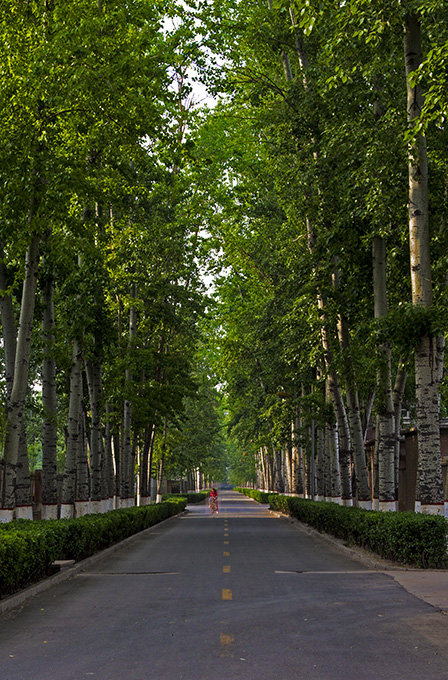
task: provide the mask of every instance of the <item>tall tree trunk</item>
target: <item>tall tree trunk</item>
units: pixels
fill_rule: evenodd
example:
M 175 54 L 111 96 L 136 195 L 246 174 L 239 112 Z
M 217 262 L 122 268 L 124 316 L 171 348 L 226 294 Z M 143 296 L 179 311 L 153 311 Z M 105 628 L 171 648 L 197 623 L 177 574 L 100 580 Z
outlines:
M 53 348 L 54 338 L 53 334 L 54 328 L 54 284 L 52 278 L 47 278 L 43 285 L 43 297 L 44 311 L 42 327 L 43 343 L 42 388 L 43 421 L 42 430 L 42 519 L 57 519 L 57 403 L 56 380 L 56 365 Z
M 112 410 L 109 401 L 106 405 L 106 415 L 105 436 L 104 449 L 105 453 L 106 475 L 106 480 L 108 503 L 108 510 L 114 509 L 114 502 L 116 494 L 116 481 L 114 471 L 114 462 L 112 440 L 111 416 Z
M 439 377 L 437 369 L 437 339 L 426 332 L 421 338 L 415 352 L 416 397 L 417 407 L 418 447 L 418 471 L 416 509 L 426 513 L 443 514 L 444 507 L 441 462 L 439 416 Z M 425 136 L 420 132 L 415 134 L 415 141 L 409 145 L 408 169 L 409 173 L 409 230 L 412 300 L 414 306 L 430 309 L 432 305 L 432 283 L 430 259 L 429 223 L 428 206 L 428 162 Z M 405 17 L 404 28 L 404 48 L 407 83 L 407 114 L 411 130 L 420 117 L 424 102 L 423 92 L 419 86 L 411 86 L 410 79 L 422 62 L 421 34 L 419 21 L 416 15 L 409 14 Z
M 5 378 L 7 397 L 8 401 L 10 400 L 14 378 L 14 371 L 16 351 L 17 333 L 13 307 L 12 298 L 7 292 L 9 285 L 5 256 L 3 245 L 0 244 L 0 306 L 2 327 L 5 364 Z
M 152 427 L 146 426 L 143 445 L 140 456 L 139 469 L 139 492 L 138 505 L 147 505 L 150 497 L 148 466 L 149 460 L 149 454 L 151 439 Z
M 338 433 L 337 422 L 334 417 L 330 422 L 327 423 L 328 439 L 329 448 L 328 449 L 328 459 L 329 500 L 338 504 L 342 504 L 340 470 Z M 326 399 L 331 402 L 330 388 L 328 379 L 327 378 L 326 395 Z
M 102 453 L 104 449 L 103 443 L 101 410 L 102 390 L 102 370 L 101 363 L 96 360 L 86 362 L 86 372 L 89 396 L 91 416 L 90 443 L 91 492 L 91 512 L 96 513 L 104 512 L 105 508 L 104 502 L 106 495 L 105 489 L 103 487 L 103 466 Z
M 367 509 L 371 509 L 371 494 L 369 485 L 362 422 L 358 391 L 356 387 L 356 382 L 352 363 L 350 355 L 350 336 L 348 326 L 344 317 L 340 316 L 338 327 L 339 339 L 343 357 L 345 379 L 346 381 L 346 392 L 347 408 L 350 431 L 355 472 L 358 503 L 359 506 Z
M 303 462 L 303 449 L 301 439 L 302 424 L 298 410 L 296 415 L 292 422 L 292 492 L 302 497 L 304 496 L 304 485 Z
M 317 438 L 315 474 L 315 484 L 317 499 L 319 501 L 324 501 L 326 493 L 326 454 L 325 456 L 326 448 L 326 427 L 324 434 L 319 427 L 319 434 Z
M 163 488 L 163 484 L 165 473 L 166 452 L 168 423 L 165 417 L 163 434 L 162 451 L 161 456 L 158 467 L 157 480 L 157 493 L 156 502 L 158 503 L 162 502 Z M 200 480 L 197 485 L 199 491 L 201 487 Z
M 70 518 L 74 516 L 74 508 L 76 497 L 76 487 L 77 465 L 79 456 L 78 451 L 80 444 L 80 438 L 81 430 L 80 426 L 82 391 L 82 352 L 80 342 L 76 339 L 73 344 L 71 371 L 70 374 L 70 387 L 69 406 L 66 441 L 66 454 L 63 483 L 62 487 L 61 510 L 61 518 Z
M 8 278 L 3 247 L 0 247 L 0 286 L 4 293 L 0 298 L 5 364 L 5 374 L 7 403 L 10 404 L 14 377 L 17 339 L 17 334 L 13 309 L 12 298 L 6 291 L 8 287 Z M 31 492 L 31 485 L 25 424 L 22 418 L 15 484 L 15 519 L 33 519 L 33 514 Z
M 88 514 L 92 511 L 90 501 L 90 483 L 89 466 L 87 450 L 86 418 L 82 395 L 82 359 L 81 361 L 81 394 L 78 427 L 79 435 L 78 444 L 76 450 L 76 474 L 75 507 L 75 516 L 78 517 Z
M 391 372 L 391 351 L 389 343 L 385 342 L 378 347 L 380 364 L 377 372 L 376 405 L 377 414 L 376 443 L 375 447 L 378 464 L 378 488 L 379 510 L 384 511 L 396 511 L 395 458 L 395 416 L 392 397 Z M 386 248 L 384 238 L 376 236 L 373 240 L 372 249 L 373 267 L 374 313 L 376 319 L 384 318 L 388 314 L 386 275 Z
M 132 455 L 133 451 L 132 444 L 132 406 L 129 398 L 126 398 L 123 406 L 123 430 L 122 435 L 123 439 L 121 461 L 121 483 L 120 487 L 121 507 L 130 507 L 134 504 L 133 481 L 133 469 L 131 475 Z M 129 321 L 128 356 L 130 360 L 130 357 L 135 344 L 137 328 L 137 315 L 135 307 L 133 303 L 130 308 Z M 125 391 L 130 392 L 133 378 L 129 359 L 125 371 Z M 132 285 L 131 295 L 134 300 L 136 296 L 136 288 Z
M 31 346 L 31 336 L 34 314 L 38 270 L 40 237 L 36 234 L 32 239 L 27 251 L 25 266 L 25 276 L 22 291 L 22 297 L 15 358 L 14 376 L 8 408 L 3 465 L 3 479 L 0 515 L 0 519 L 4 521 L 12 519 L 15 502 L 15 488 L 20 439 L 22 435 L 24 402 L 26 393 L 28 387 L 29 361 Z
M 259 488 L 262 490 L 267 490 L 266 473 L 265 458 L 262 446 L 258 451 L 259 463 L 260 479 Z
M 395 460 L 395 470 L 396 476 L 395 480 L 396 492 L 396 496 L 398 499 L 399 479 L 400 442 L 401 436 L 401 422 L 402 406 L 403 400 L 407 377 L 407 372 L 404 367 L 402 360 L 400 359 L 397 370 L 393 391 L 394 420 L 395 428 L 395 450 L 394 454 Z
M 33 520 L 33 515 L 31 485 L 31 481 L 25 424 L 24 420 L 22 420 L 18 454 L 17 469 L 15 491 L 15 519 L 26 519 Z

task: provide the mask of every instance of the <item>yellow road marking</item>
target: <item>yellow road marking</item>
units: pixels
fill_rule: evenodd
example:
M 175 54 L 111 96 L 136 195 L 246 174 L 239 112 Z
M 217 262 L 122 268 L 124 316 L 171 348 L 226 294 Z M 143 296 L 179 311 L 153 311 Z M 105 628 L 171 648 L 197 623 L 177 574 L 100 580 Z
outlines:
M 224 545 L 229 545 L 229 541 L 224 541 Z
M 228 533 L 224 533 L 224 536 L 227 537 L 230 535 Z
M 224 565 L 223 568 L 223 573 L 231 573 L 231 566 L 229 565 Z
M 224 551 L 223 554 L 223 556 L 230 556 L 230 552 L 228 551 Z
M 220 635 L 220 657 L 227 657 L 234 658 L 233 644 L 234 646 L 234 636 L 222 633 Z
M 232 600 L 233 598 L 232 590 L 230 589 L 222 589 L 222 600 Z

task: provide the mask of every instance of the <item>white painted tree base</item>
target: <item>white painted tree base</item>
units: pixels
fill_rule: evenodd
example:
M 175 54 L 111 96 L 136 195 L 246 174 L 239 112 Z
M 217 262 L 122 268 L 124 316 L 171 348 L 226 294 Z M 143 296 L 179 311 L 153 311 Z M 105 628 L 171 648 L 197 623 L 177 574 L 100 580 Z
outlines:
M 55 504 L 42 504 L 41 515 L 41 520 L 53 520 L 58 519 L 58 506 L 55 502 Z
M 69 519 L 73 518 L 74 514 L 74 506 L 71 504 L 61 504 L 60 518 L 63 519 Z
M 416 512 L 420 512 L 424 514 L 439 515 L 444 515 L 444 504 L 434 504 L 426 505 L 416 501 L 415 506 L 416 508 Z M 421 509 L 417 510 L 417 502 L 419 505 Z
M 91 513 L 90 501 L 86 500 L 87 501 L 75 501 L 74 507 L 75 516 L 78 517 L 84 516 Z
M 14 516 L 14 510 L 12 509 L 0 509 L 0 523 L 5 523 L 10 522 L 13 520 Z
M 122 508 L 127 508 L 134 507 L 134 499 L 133 497 L 131 498 L 118 498 L 117 500 L 119 504 L 117 507 Z
M 104 510 L 103 500 L 91 500 L 90 503 L 89 513 L 92 514 L 101 514 L 105 511 Z
M 146 506 L 150 504 L 151 502 L 150 496 L 140 496 L 139 501 L 139 505 L 142 506 Z
M 342 506 L 349 507 L 353 507 L 353 499 L 351 498 L 342 498 L 341 501 Z
M 379 511 L 384 512 L 396 512 L 397 510 L 397 502 L 395 501 L 379 501 Z
M 18 519 L 33 520 L 33 510 L 31 505 L 26 505 L 22 506 L 16 506 L 15 511 L 15 518 Z
M 331 502 L 340 505 L 342 505 L 342 497 L 340 496 L 335 496 L 330 499 Z
M 378 498 L 374 498 L 373 501 L 373 510 L 378 511 L 379 511 L 380 507 L 379 506 L 379 500 Z
M 372 509 L 372 504 L 370 500 L 366 500 L 366 501 L 359 500 L 358 503 L 358 507 L 363 509 L 370 510 Z
M 102 514 L 106 512 L 107 508 L 105 499 L 100 499 L 102 500 L 91 500 L 90 503 L 90 513 L 93 514 Z
M 157 494 L 156 499 L 156 503 L 161 503 L 162 501 L 162 494 Z

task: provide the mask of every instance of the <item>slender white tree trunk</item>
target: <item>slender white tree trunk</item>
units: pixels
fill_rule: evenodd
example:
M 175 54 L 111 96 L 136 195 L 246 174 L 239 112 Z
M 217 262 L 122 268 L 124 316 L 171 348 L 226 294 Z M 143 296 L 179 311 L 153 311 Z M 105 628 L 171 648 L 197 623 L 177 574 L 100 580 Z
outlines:
M 359 398 L 350 352 L 350 336 L 348 326 L 344 318 L 340 316 L 338 326 L 339 340 L 343 358 L 346 392 L 347 411 L 356 481 L 356 487 L 358 503 L 359 506 L 367 509 L 371 509 L 371 493 L 369 485 L 362 422 Z
M 67 427 L 66 448 L 66 454 L 63 483 L 62 487 L 61 510 L 61 518 L 70 518 L 74 516 L 74 509 L 76 497 L 76 483 L 78 455 L 78 448 L 80 445 L 80 439 L 81 429 L 80 425 L 82 390 L 82 354 L 80 342 L 75 340 L 73 344 L 71 369 L 70 376 L 70 385 L 69 408 Z
M 24 402 L 28 385 L 29 363 L 31 344 L 31 336 L 34 314 L 39 258 L 40 237 L 36 234 L 32 239 L 27 251 L 25 265 L 25 276 L 22 289 L 22 297 L 15 358 L 14 376 L 8 408 L 3 465 L 3 478 L 0 515 L 1 521 L 11 519 L 15 503 L 15 487 L 19 450 L 20 439 L 22 435 Z
M 116 482 L 114 460 L 112 442 L 112 430 L 111 425 L 112 409 L 109 401 L 106 405 L 106 415 L 105 438 L 104 448 L 105 452 L 105 463 L 107 468 L 106 473 L 107 494 L 108 500 L 108 509 L 110 510 L 114 509 L 116 492 Z
M 103 479 L 105 479 L 103 472 L 104 461 L 102 455 L 104 449 L 103 444 L 101 411 L 102 389 L 102 370 L 101 363 L 95 360 L 86 362 L 86 372 L 89 396 L 91 416 L 90 443 L 91 494 L 91 512 L 96 513 L 104 512 L 105 508 L 104 501 L 106 493 L 103 487 Z
M 79 438 L 76 450 L 76 482 L 75 501 L 74 508 L 76 517 L 82 516 L 96 511 L 96 508 L 92 509 L 90 499 L 90 475 L 87 451 L 87 442 L 85 416 L 85 411 L 82 396 L 82 358 L 81 361 L 81 392 L 79 418 L 78 429 L 79 427 Z
M 399 481 L 399 472 L 401 429 L 401 425 L 402 405 L 407 377 L 407 373 L 400 358 L 392 394 L 393 396 L 395 434 L 395 450 L 394 454 L 395 460 L 395 478 L 396 496 L 398 499 Z
M 377 374 L 376 398 L 378 415 L 376 433 L 376 454 L 378 462 L 378 490 L 379 510 L 386 511 L 396 511 L 395 458 L 395 416 L 392 397 L 391 374 L 391 352 L 389 343 L 384 343 L 378 348 L 380 365 Z M 386 275 L 386 250 L 384 238 L 374 237 L 372 246 L 374 297 L 374 313 L 376 319 L 384 318 L 388 313 Z
M 303 453 L 303 449 L 301 441 L 301 419 L 298 412 L 292 423 L 292 477 L 293 475 L 292 484 L 292 491 L 302 497 L 304 496 Z
M 121 507 L 129 507 L 134 505 L 134 491 L 133 487 L 134 483 L 133 467 L 132 463 L 133 457 L 132 432 L 132 405 L 130 399 L 126 398 L 124 402 L 123 411 L 123 440 L 121 460 L 121 485 L 120 489 L 121 503 Z M 130 358 L 135 342 L 137 331 L 137 314 L 135 306 L 131 304 L 129 319 L 128 358 Z M 128 360 L 125 375 L 125 389 L 129 391 L 131 388 L 133 378 L 130 364 Z M 135 299 L 136 295 L 136 289 L 134 285 L 131 291 L 132 298 Z
M 42 519 L 57 519 L 57 404 L 56 381 L 56 364 L 53 351 L 54 335 L 54 285 L 52 279 L 48 277 L 43 284 L 43 297 L 44 311 L 42 327 L 43 342 L 42 391 L 43 418 L 42 435 Z
M 418 473 L 416 503 L 416 510 L 429 513 L 442 514 L 444 510 L 441 462 L 439 416 L 439 374 L 437 368 L 437 339 L 430 335 L 428 330 L 421 338 L 415 352 L 415 364 L 418 440 Z M 429 221 L 428 208 L 428 164 L 426 142 L 425 136 L 421 132 L 415 134 L 415 141 L 409 146 L 409 232 L 412 298 L 414 306 L 430 309 L 432 305 L 432 283 L 430 259 Z M 410 78 L 419 67 L 422 61 L 421 34 L 419 21 L 416 15 L 409 14 L 405 17 L 404 28 L 404 48 L 407 83 L 407 114 L 411 129 L 420 117 L 424 102 L 423 92 L 420 87 L 411 85 Z

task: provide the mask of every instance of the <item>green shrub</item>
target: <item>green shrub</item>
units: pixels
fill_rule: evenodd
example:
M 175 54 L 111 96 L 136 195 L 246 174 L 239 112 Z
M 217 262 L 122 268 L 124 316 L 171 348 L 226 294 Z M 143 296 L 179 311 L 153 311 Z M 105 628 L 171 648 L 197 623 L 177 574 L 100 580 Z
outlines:
M 386 559 L 423 568 L 434 568 L 447 566 L 447 545 L 448 523 L 445 517 L 418 513 L 384 512 L 371 511 L 324 502 L 318 502 L 294 497 L 270 494 L 269 499 L 271 508 L 292 516 L 316 529 L 320 532 L 330 534 L 350 544 L 366 548 Z
M 39 521 L 18 520 L 0 525 L 0 597 L 10 594 L 52 573 L 52 564 L 55 560 L 72 559 L 79 561 L 184 510 L 187 502 L 185 498 L 173 498 L 165 502 L 141 507 L 121 509 L 102 514 L 93 514 L 74 519 Z
M 234 490 L 247 496 L 255 500 L 260 503 L 268 503 L 271 494 L 256 489 L 252 489 L 243 487 L 235 487 Z
M 210 489 L 198 492 L 191 492 L 180 494 L 164 494 L 162 497 L 162 501 L 173 499 L 185 498 L 188 504 L 195 504 L 200 503 L 209 497 L 210 493 Z

